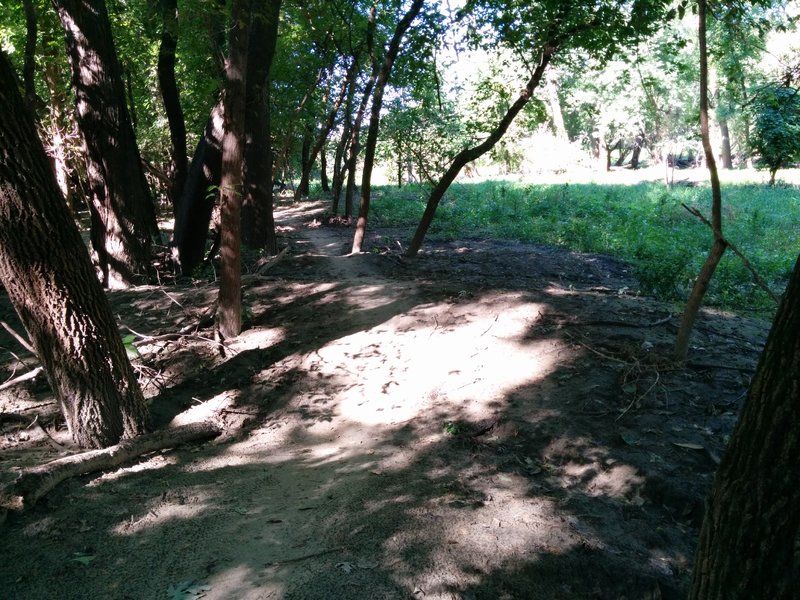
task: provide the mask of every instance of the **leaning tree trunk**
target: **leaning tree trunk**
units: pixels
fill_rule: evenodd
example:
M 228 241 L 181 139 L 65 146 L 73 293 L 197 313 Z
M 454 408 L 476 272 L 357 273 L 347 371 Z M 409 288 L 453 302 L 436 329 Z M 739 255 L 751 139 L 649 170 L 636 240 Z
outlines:
M 170 187 L 170 193 L 173 205 L 173 211 L 176 217 L 179 211 L 178 203 L 182 195 L 187 176 L 188 165 L 185 122 L 175 75 L 176 50 L 178 39 L 178 13 L 177 0 L 161 0 L 162 20 L 162 30 L 158 61 L 158 79 L 165 111 L 169 125 L 172 183 Z
M 390 42 L 375 84 L 362 173 L 362 182 L 359 212 L 352 247 L 352 253 L 360 253 L 362 249 L 370 205 L 371 191 L 371 177 L 374 163 L 384 91 L 389 79 L 393 65 L 399 51 L 401 41 L 412 22 L 421 10 L 424 0 L 413 0 L 412 4 L 397 26 Z
M 222 143 L 224 116 L 222 95 L 213 108 L 211 112 L 202 136 L 198 143 L 191 163 L 176 217 L 173 242 L 175 257 L 184 275 L 188 275 L 204 260 L 209 225 L 218 194 L 222 162 Z
M 87 168 L 93 195 L 92 201 L 93 219 L 99 229 L 93 237 L 105 283 L 112 288 L 139 282 L 150 273 L 150 236 L 159 237 L 154 204 L 146 182 L 126 102 L 124 86 L 104 0 L 52 0 L 64 29 L 67 51 L 71 65 L 72 83 L 76 96 L 77 118 L 87 149 Z
M 250 4 L 250 0 L 233 0 L 231 8 L 231 23 L 228 55 L 225 71 L 225 128 L 222 144 L 222 168 L 220 188 L 221 238 L 220 244 L 221 274 L 219 297 L 218 320 L 219 332 L 225 338 L 235 337 L 240 333 L 242 324 L 241 305 L 241 250 L 240 227 L 242 192 L 242 158 L 244 150 L 244 133 Z
M 0 120 L 0 218 L 0 278 L 31 339 L 75 442 L 82 447 L 105 447 L 144 431 L 147 412 L 143 397 L 109 307 L 78 231 L 61 196 L 33 124 L 33 116 L 19 94 L 14 73 L 6 56 L 0 51 L 0 104 L 4 109 L 4 118 Z
M 242 210 L 242 242 L 250 247 L 263 248 L 271 255 L 277 254 L 277 242 L 274 223 L 272 185 L 273 155 L 271 136 L 269 74 L 276 47 L 281 0 L 255 0 L 253 4 L 253 15 L 249 39 L 245 126 L 244 175 Z
M 353 55 L 351 64 L 348 69 L 339 93 L 327 115 L 326 119 L 322 125 L 316 140 L 310 147 L 307 155 L 305 151 L 305 138 L 303 151 L 301 180 L 295 194 L 295 202 L 301 198 L 301 189 L 303 195 L 308 195 L 310 175 L 313 164 L 318 156 L 320 156 L 321 170 L 321 176 L 325 182 L 323 186 L 323 191 L 328 191 L 324 151 L 325 144 L 331 131 L 336 123 L 336 118 L 347 95 L 351 80 L 355 79 L 358 73 L 358 59 Z M 327 103 L 327 99 L 322 101 Z
M 709 125 L 708 68 L 708 57 L 706 41 L 706 19 L 707 5 L 706 0 L 700 0 L 698 4 L 700 67 L 700 114 L 702 143 L 710 176 L 712 192 L 712 217 L 711 221 L 714 239 L 713 245 L 695 282 L 687 302 L 676 338 L 675 356 L 678 361 L 683 362 L 687 356 L 691 331 L 705 295 L 716 268 L 725 252 L 727 245 L 722 233 L 721 188 L 714 155 L 710 142 Z
M 788 600 L 796 598 L 800 585 L 800 566 L 797 560 L 797 538 L 800 528 L 800 362 L 800 255 L 777 313 L 728 448 L 717 472 L 703 522 L 689 596 L 691 600 L 713 600 L 725 598 L 755 600 Z
M 441 177 L 431 192 L 423 216 L 407 251 L 407 256 L 415 256 L 421 247 L 428 229 L 433 219 L 440 200 L 465 165 L 475 160 L 493 148 L 496 143 L 501 139 L 514 119 L 529 101 L 535 89 L 539 86 L 546 69 L 558 47 L 558 40 L 551 40 L 545 44 L 537 65 L 525 88 L 517 99 L 510 107 L 494 129 L 485 140 L 476 146 L 462 150 L 453 159 L 445 174 Z

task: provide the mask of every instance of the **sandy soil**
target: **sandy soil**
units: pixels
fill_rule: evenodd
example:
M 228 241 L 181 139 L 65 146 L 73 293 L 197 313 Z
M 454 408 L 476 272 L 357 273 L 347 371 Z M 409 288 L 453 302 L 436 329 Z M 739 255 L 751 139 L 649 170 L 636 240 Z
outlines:
M 137 366 L 158 426 L 212 417 L 227 427 L 222 437 L 210 443 L 155 453 L 123 469 L 76 478 L 58 487 L 29 513 L 10 514 L 0 529 L 0 598 L 238 599 L 546 599 L 567 598 L 652 599 L 684 596 L 705 498 L 768 328 L 763 322 L 707 311 L 699 321 L 688 367 L 675 369 L 668 358 L 678 321 L 671 306 L 641 296 L 626 264 L 608 258 L 528 245 L 476 240 L 428 245 L 417 259 L 402 258 L 397 251 L 410 232 L 371 230 L 368 254 L 346 256 L 352 229 L 324 223 L 324 205 L 284 203 L 276 213 L 287 255 L 265 269 L 255 260 L 244 278 L 247 330 L 221 350 L 209 329 L 171 341 L 139 340 Z M 6 481 L 21 467 L 73 452 L 44 382 L 0 391 L 0 468 Z M 109 294 L 120 324 L 148 337 L 174 332 L 196 320 L 215 301 L 216 285 L 200 280 Z M 8 375 L 21 364 L 10 354 L 4 357 Z M 13 349 L 15 342 L 5 335 L 0 344 Z

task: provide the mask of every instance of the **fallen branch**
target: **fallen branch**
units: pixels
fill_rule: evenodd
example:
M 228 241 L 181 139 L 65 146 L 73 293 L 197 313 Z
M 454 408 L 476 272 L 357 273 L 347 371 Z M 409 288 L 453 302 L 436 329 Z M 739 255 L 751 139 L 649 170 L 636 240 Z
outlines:
M 745 267 L 751 274 L 756 284 L 768 294 L 776 303 L 780 303 L 780 298 L 771 290 L 766 282 L 762 278 L 747 258 L 736 246 L 723 236 L 721 240 L 735 255 L 739 257 Z M 682 203 L 682 206 L 689 212 L 714 231 L 711 222 L 698 210 Z
M 0 508 L 20 511 L 30 507 L 60 483 L 70 478 L 88 473 L 117 467 L 147 453 L 184 444 L 190 442 L 209 439 L 217 436 L 221 431 L 217 425 L 209 422 L 201 422 L 155 432 L 124 441 L 108 448 L 93 450 L 60 458 L 38 466 L 23 470 L 14 482 L 4 489 L 0 489 Z
M 282 259 L 286 254 L 288 250 L 288 244 L 276 255 L 272 257 L 267 260 L 256 269 L 256 273 L 262 274 L 282 260 Z
M 33 379 L 39 375 L 43 371 L 43 367 L 40 366 L 26 373 L 15 378 L 9 380 L 0 385 L 0 391 L 7 389 L 24 382 Z

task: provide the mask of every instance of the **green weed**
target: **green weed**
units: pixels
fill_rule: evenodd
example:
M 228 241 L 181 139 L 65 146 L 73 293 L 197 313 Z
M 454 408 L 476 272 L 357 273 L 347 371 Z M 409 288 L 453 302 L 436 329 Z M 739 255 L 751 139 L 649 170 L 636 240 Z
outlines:
M 696 208 L 707 215 L 710 210 L 710 190 L 704 186 L 667 188 L 659 183 L 644 183 L 634 186 L 587 184 L 537 185 L 501 182 L 453 185 L 441 202 L 429 232 L 431 239 L 447 240 L 466 237 L 480 237 L 558 246 L 577 251 L 602 253 L 628 261 L 633 265 L 643 293 L 671 301 L 685 299 L 712 243 L 711 231 L 683 208 L 682 204 Z M 771 188 L 751 183 L 723 187 L 723 226 L 725 235 L 743 251 L 776 293 L 782 293 L 800 249 L 800 190 L 795 187 Z M 707 303 L 727 309 L 770 314 L 775 308 L 774 303 L 753 281 L 739 259 L 727 252 L 708 291 Z M 380 226 L 416 226 L 425 208 L 427 189 L 423 186 L 407 186 L 401 189 L 387 186 L 373 203 L 373 222 Z

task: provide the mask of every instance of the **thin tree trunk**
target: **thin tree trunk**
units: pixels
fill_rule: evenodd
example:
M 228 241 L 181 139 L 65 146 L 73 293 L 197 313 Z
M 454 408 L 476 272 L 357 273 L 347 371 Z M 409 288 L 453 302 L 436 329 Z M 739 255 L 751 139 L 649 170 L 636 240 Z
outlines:
M 728 448 L 716 474 L 701 530 L 689 595 L 689 600 L 714 600 L 728 598 L 755 600 L 788 600 L 797 598 L 800 581 L 796 542 L 800 526 L 800 418 L 800 263 L 799 256 L 773 324 Z
M 355 79 L 358 73 L 358 61 L 354 55 L 341 86 L 340 92 L 329 111 L 325 121 L 322 125 L 318 136 L 316 142 L 311 146 L 307 157 L 303 154 L 301 182 L 295 194 L 295 200 L 299 200 L 301 196 L 301 190 L 304 190 L 302 194 L 307 195 L 311 168 L 318 155 L 322 152 L 328 137 L 335 124 L 338 113 L 346 97 L 351 81 Z M 321 168 L 323 178 L 326 177 L 323 166 Z M 327 182 L 323 189 L 327 192 Z
M 220 255 L 221 259 L 221 278 L 219 294 L 218 324 L 220 334 L 225 338 L 235 337 L 240 333 L 242 324 L 241 289 L 241 255 L 240 224 L 242 193 L 242 160 L 244 149 L 244 132 L 248 43 L 250 8 L 250 0 L 232 0 L 228 59 L 226 63 L 225 102 L 225 130 L 222 143 L 222 170 L 220 183 L 221 229 Z
M 320 157 L 320 183 L 322 191 L 328 193 L 330 192 L 330 185 L 327 172 L 327 160 L 326 147 L 323 145 L 319 155 Z
M 4 117 L 0 122 L 0 203 L 0 278 L 27 331 L 76 443 L 82 447 L 105 447 L 144 431 L 147 413 L 142 393 L 128 359 L 111 311 L 86 252 L 84 244 L 60 194 L 45 154 L 36 134 L 32 115 L 19 93 L 15 76 L 6 55 L 0 51 L 0 103 L 4 108 Z
M 67 50 L 71 65 L 72 83 L 76 96 L 77 118 L 87 148 L 87 169 L 92 191 L 92 207 L 95 223 L 101 228 L 93 235 L 105 282 L 109 287 L 120 287 L 139 282 L 150 274 L 150 236 L 159 237 L 154 204 L 147 186 L 125 99 L 125 92 L 104 0 L 52 0 L 64 29 Z
M 691 332 L 697 315 L 710 282 L 727 246 L 722 233 L 721 188 L 714 155 L 710 142 L 709 125 L 708 68 L 708 57 L 706 39 L 706 22 L 707 4 L 706 0 L 699 0 L 698 12 L 699 24 L 698 30 L 700 57 L 700 113 L 702 142 L 710 176 L 712 192 L 712 213 L 711 220 L 714 239 L 714 243 L 698 276 L 689 297 L 676 338 L 675 355 L 677 360 L 683 362 L 687 356 Z
M 424 0 L 413 0 L 412 4 L 397 26 L 388 47 L 383 63 L 376 80 L 373 98 L 362 173 L 362 180 L 359 213 L 352 248 L 352 253 L 361 253 L 365 234 L 370 205 L 371 189 L 371 177 L 376 149 L 384 90 L 387 83 L 403 37 L 413 21 L 421 10 Z
M 172 176 L 170 191 L 175 217 L 179 212 L 178 204 L 181 199 L 188 172 L 188 165 L 185 122 L 175 75 L 176 52 L 179 26 L 177 0 L 161 0 L 162 22 L 162 30 L 157 69 L 160 90 L 169 127 L 171 147 L 171 167 L 169 171 Z
M 722 165 L 723 169 L 733 169 L 731 147 L 729 130 L 727 120 L 720 117 L 719 121 L 719 125 L 721 137 L 722 149 Z
M 554 132 L 557 138 L 563 140 L 567 140 L 568 136 L 565 125 L 559 97 L 558 81 L 555 75 L 552 75 L 546 79 L 547 96 Z
M 264 248 L 270 256 L 278 253 L 274 222 L 272 185 L 273 181 L 273 152 L 271 134 L 269 74 L 276 48 L 281 0 L 255 0 L 253 4 L 253 15 L 249 40 L 245 127 L 244 179 L 242 209 L 242 243 L 253 248 Z
M 539 85 L 549 63 L 557 49 L 557 40 L 552 40 L 545 44 L 535 69 L 524 90 L 503 116 L 489 136 L 482 142 L 476 146 L 462 150 L 453 159 L 447 170 L 437 183 L 431 192 L 422 218 L 407 251 L 407 256 L 415 256 L 421 247 L 428 229 L 434 217 L 439 202 L 451 184 L 465 165 L 475 160 L 493 148 L 496 143 L 502 138 L 515 118 L 528 102 Z

